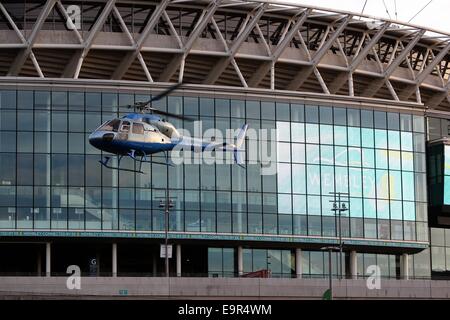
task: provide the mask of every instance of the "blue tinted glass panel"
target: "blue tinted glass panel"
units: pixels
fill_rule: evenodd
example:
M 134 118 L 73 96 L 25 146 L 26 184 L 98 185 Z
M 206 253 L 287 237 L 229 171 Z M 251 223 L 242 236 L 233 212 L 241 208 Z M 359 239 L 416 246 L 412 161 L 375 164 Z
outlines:
M 296 104 L 291 104 L 291 120 L 294 121 L 299 121 L 303 122 L 304 120 L 304 105 Z
M 400 150 L 400 133 L 397 131 L 393 131 L 389 130 L 388 133 L 388 143 L 389 149 L 394 150 Z
M 277 142 L 277 158 L 279 162 L 289 162 L 291 161 L 290 150 L 291 146 L 290 143 L 283 143 L 279 142 L 278 144 Z
M 305 186 L 306 180 L 305 171 L 305 167 L 306 166 L 302 165 L 293 164 L 292 167 L 293 190 L 293 193 L 298 193 L 305 194 L 306 192 L 306 184 Z
M 389 201 L 385 200 L 377 200 L 377 218 L 380 219 L 389 219 Z
M 376 158 L 376 168 L 381 169 L 387 169 L 388 167 L 388 151 L 386 150 L 375 150 Z
M 350 217 L 363 217 L 363 202 L 361 198 L 350 198 L 350 204 L 349 213 Z
M 330 166 L 321 166 L 321 179 L 322 195 L 326 195 L 334 191 L 334 167 Z
M 319 116 L 318 107 L 316 106 L 306 105 L 305 108 L 305 116 L 306 122 L 314 123 L 318 123 L 319 121 Z
M 401 200 L 402 198 L 402 181 L 401 172 L 399 171 L 390 171 L 389 176 L 390 195 L 390 199 L 397 200 Z
M 354 146 L 358 147 L 361 146 L 361 132 L 360 128 L 350 127 L 348 127 L 348 145 L 350 146 Z
M 293 195 L 293 214 L 302 214 L 302 215 L 306 214 L 306 196 L 304 195 Z
M 364 217 L 367 218 L 376 218 L 376 201 L 373 199 L 364 199 Z
M 403 216 L 402 212 L 403 210 L 402 202 L 400 201 L 390 201 L 391 219 L 398 220 L 402 220 Z
M 321 145 L 320 150 L 320 154 L 321 164 L 326 165 L 333 165 L 334 163 L 334 154 L 333 150 L 334 150 L 333 146 Z
M 357 167 L 361 167 L 361 149 L 359 148 L 349 148 L 348 151 L 348 158 L 349 166 Z
M 376 185 L 375 180 L 375 170 L 371 169 L 363 169 L 363 193 L 365 198 L 375 198 Z
M 389 175 L 387 170 L 376 170 L 376 176 L 377 194 L 377 198 L 386 199 L 390 198 L 389 197 Z
M 305 145 L 303 144 L 292 143 L 292 162 L 297 163 L 305 163 Z
M 386 129 L 387 126 L 386 121 L 386 112 L 374 111 L 374 120 L 375 128 Z
M 291 128 L 292 142 L 304 142 L 305 140 L 305 134 L 304 129 L 305 131 L 304 124 L 302 123 L 291 123 Z
M 382 130 L 376 129 L 375 132 L 375 147 L 381 149 L 387 149 L 387 134 L 386 130 Z
M 413 153 L 411 152 L 402 152 L 402 170 L 405 171 L 413 171 L 414 169 Z
M 316 165 L 309 165 L 308 164 L 306 174 L 307 172 L 307 185 L 308 189 L 307 190 L 308 194 L 320 194 L 320 167 Z
M 348 173 L 347 168 L 340 167 L 336 167 L 335 170 L 335 176 L 336 182 L 335 180 L 336 188 L 336 192 L 339 192 L 348 193 Z
M 410 172 L 402 172 L 403 193 L 403 200 L 412 201 L 416 200 L 415 199 L 414 192 L 414 173 Z
M 283 194 L 279 194 L 278 197 L 278 212 L 284 214 L 291 214 L 292 212 L 292 204 L 291 195 Z
M 389 151 L 389 169 L 398 170 L 402 169 L 401 168 L 401 155 L 400 151 Z
M 402 132 L 401 135 L 402 150 L 409 151 L 413 151 L 413 144 L 412 133 L 410 132 Z
M 415 203 L 413 202 L 408 202 L 404 201 L 403 204 L 403 219 L 407 221 L 414 221 L 416 220 Z
M 281 163 L 279 164 L 278 165 L 278 192 L 285 193 L 290 193 L 291 191 L 291 169 L 290 164 L 287 164 Z
M 347 148 L 345 147 L 335 147 L 335 164 L 341 166 L 346 166 L 348 165 L 347 156 Z
M 349 170 L 349 186 L 350 196 L 353 197 L 361 197 L 362 195 L 362 174 L 361 169 L 351 168 Z
M 374 153 L 374 149 L 362 149 L 362 166 L 368 168 L 374 168 L 375 166 L 375 160 Z
M 288 122 L 282 122 L 278 121 L 277 124 L 277 140 L 280 141 L 291 141 L 290 132 L 290 123 Z
M 308 196 L 307 206 L 308 208 L 308 215 L 321 215 L 321 200 L 320 196 Z
M 336 145 L 347 145 L 347 128 L 342 126 L 335 126 L 334 129 L 334 140 Z
M 319 109 L 320 113 L 320 123 L 331 124 L 333 123 L 333 109 L 330 107 L 325 107 L 321 106 Z
M 362 141 L 362 145 L 363 147 L 372 148 L 374 147 L 374 131 L 373 129 L 363 128 L 361 129 Z
M 345 108 L 341 108 L 335 107 L 334 110 L 334 124 L 336 125 L 340 125 L 344 126 L 347 125 L 347 121 L 346 110 Z
M 329 125 L 320 125 L 320 143 L 323 144 L 333 144 L 333 126 Z
M 319 126 L 316 124 L 306 124 L 306 142 L 311 143 L 319 143 Z
M 307 163 L 312 164 L 319 164 L 320 162 L 320 151 L 319 145 L 315 145 L 307 144 L 306 147 L 306 153 Z

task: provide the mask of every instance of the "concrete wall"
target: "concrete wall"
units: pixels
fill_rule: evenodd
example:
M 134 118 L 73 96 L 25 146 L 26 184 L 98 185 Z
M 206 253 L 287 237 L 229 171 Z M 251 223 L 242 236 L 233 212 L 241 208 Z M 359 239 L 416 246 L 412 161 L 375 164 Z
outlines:
M 0 277 L 0 299 L 72 298 L 77 299 L 94 299 L 103 297 L 148 299 L 157 298 L 173 299 L 177 298 L 198 299 L 319 299 L 328 287 L 328 280 L 294 279 L 257 279 L 235 278 L 129 278 L 125 277 L 111 278 L 86 277 L 81 279 L 81 290 L 69 290 L 66 286 L 67 277 Z M 335 280 L 333 284 L 335 299 L 450 299 L 450 281 L 411 280 L 407 281 L 397 280 L 381 281 L 381 290 L 367 290 L 366 280 Z

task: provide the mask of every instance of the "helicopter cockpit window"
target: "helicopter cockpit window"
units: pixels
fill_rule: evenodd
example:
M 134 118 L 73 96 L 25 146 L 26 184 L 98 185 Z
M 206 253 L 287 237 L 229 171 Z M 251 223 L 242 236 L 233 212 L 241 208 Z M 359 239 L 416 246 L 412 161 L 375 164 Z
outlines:
M 138 123 L 133 123 L 132 132 L 134 134 L 144 134 L 144 126 L 142 124 Z
M 110 131 L 117 132 L 120 126 L 121 121 L 119 119 L 115 119 L 108 122 L 99 129 L 99 130 L 104 131 Z
M 124 132 L 129 132 L 130 128 L 130 122 L 126 121 L 124 121 L 122 122 L 121 131 Z

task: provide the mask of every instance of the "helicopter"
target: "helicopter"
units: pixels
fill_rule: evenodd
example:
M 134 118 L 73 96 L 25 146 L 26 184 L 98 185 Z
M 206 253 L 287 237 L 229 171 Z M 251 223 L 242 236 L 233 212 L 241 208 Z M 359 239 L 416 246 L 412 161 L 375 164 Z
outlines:
M 236 144 L 223 143 L 182 136 L 173 124 L 164 119 L 163 116 L 192 121 L 190 118 L 157 109 L 151 106 L 152 102 L 160 100 L 182 85 L 178 83 L 147 101 L 137 102 L 133 105 L 126 105 L 127 108 L 136 108 L 140 113 L 130 113 L 120 118 L 116 118 L 104 122 L 89 135 L 89 142 L 93 147 L 112 154 L 118 157 L 117 167 L 110 165 L 111 156 L 105 156 L 100 162 L 105 168 L 142 173 L 142 163 L 151 163 L 171 166 L 168 159 L 168 153 L 176 147 L 181 147 L 185 150 L 216 151 L 233 152 L 235 162 L 243 168 L 242 148 L 248 127 L 245 123 L 237 134 Z M 128 157 L 140 163 L 138 171 L 120 167 L 120 163 L 123 157 Z M 157 153 L 164 153 L 166 162 L 151 161 L 147 157 Z

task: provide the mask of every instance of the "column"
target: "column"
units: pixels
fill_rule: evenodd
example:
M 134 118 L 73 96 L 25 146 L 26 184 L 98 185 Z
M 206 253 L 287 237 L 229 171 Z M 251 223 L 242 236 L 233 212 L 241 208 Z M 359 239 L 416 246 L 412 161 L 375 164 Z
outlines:
M 401 279 L 405 280 L 409 280 L 409 258 L 408 254 L 404 253 L 406 254 L 402 254 L 400 261 Z
M 112 275 L 113 277 L 117 277 L 117 243 L 113 243 L 112 246 Z
M 295 260 L 296 266 L 295 264 L 296 273 L 296 277 L 300 279 L 301 277 L 302 279 L 302 260 L 301 258 L 302 252 L 301 248 L 296 248 L 295 255 Z
M 176 269 L 177 277 L 181 277 L 181 261 L 182 263 L 181 254 L 181 246 L 182 245 L 178 244 L 176 246 Z
M 356 251 L 352 250 L 350 253 L 350 271 L 351 279 L 357 279 L 357 255 Z
M 242 246 L 238 246 L 238 275 L 241 276 L 243 275 L 243 250 Z
M 156 277 L 157 275 L 157 259 L 155 253 L 153 253 L 152 256 L 152 266 L 153 276 Z
M 38 248 L 39 252 L 38 250 L 37 257 L 37 276 L 42 276 L 41 259 L 42 259 L 41 254 L 40 248 Z
M 46 244 L 46 276 L 49 277 L 51 276 L 51 244 L 52 243 L 48 242 Z

